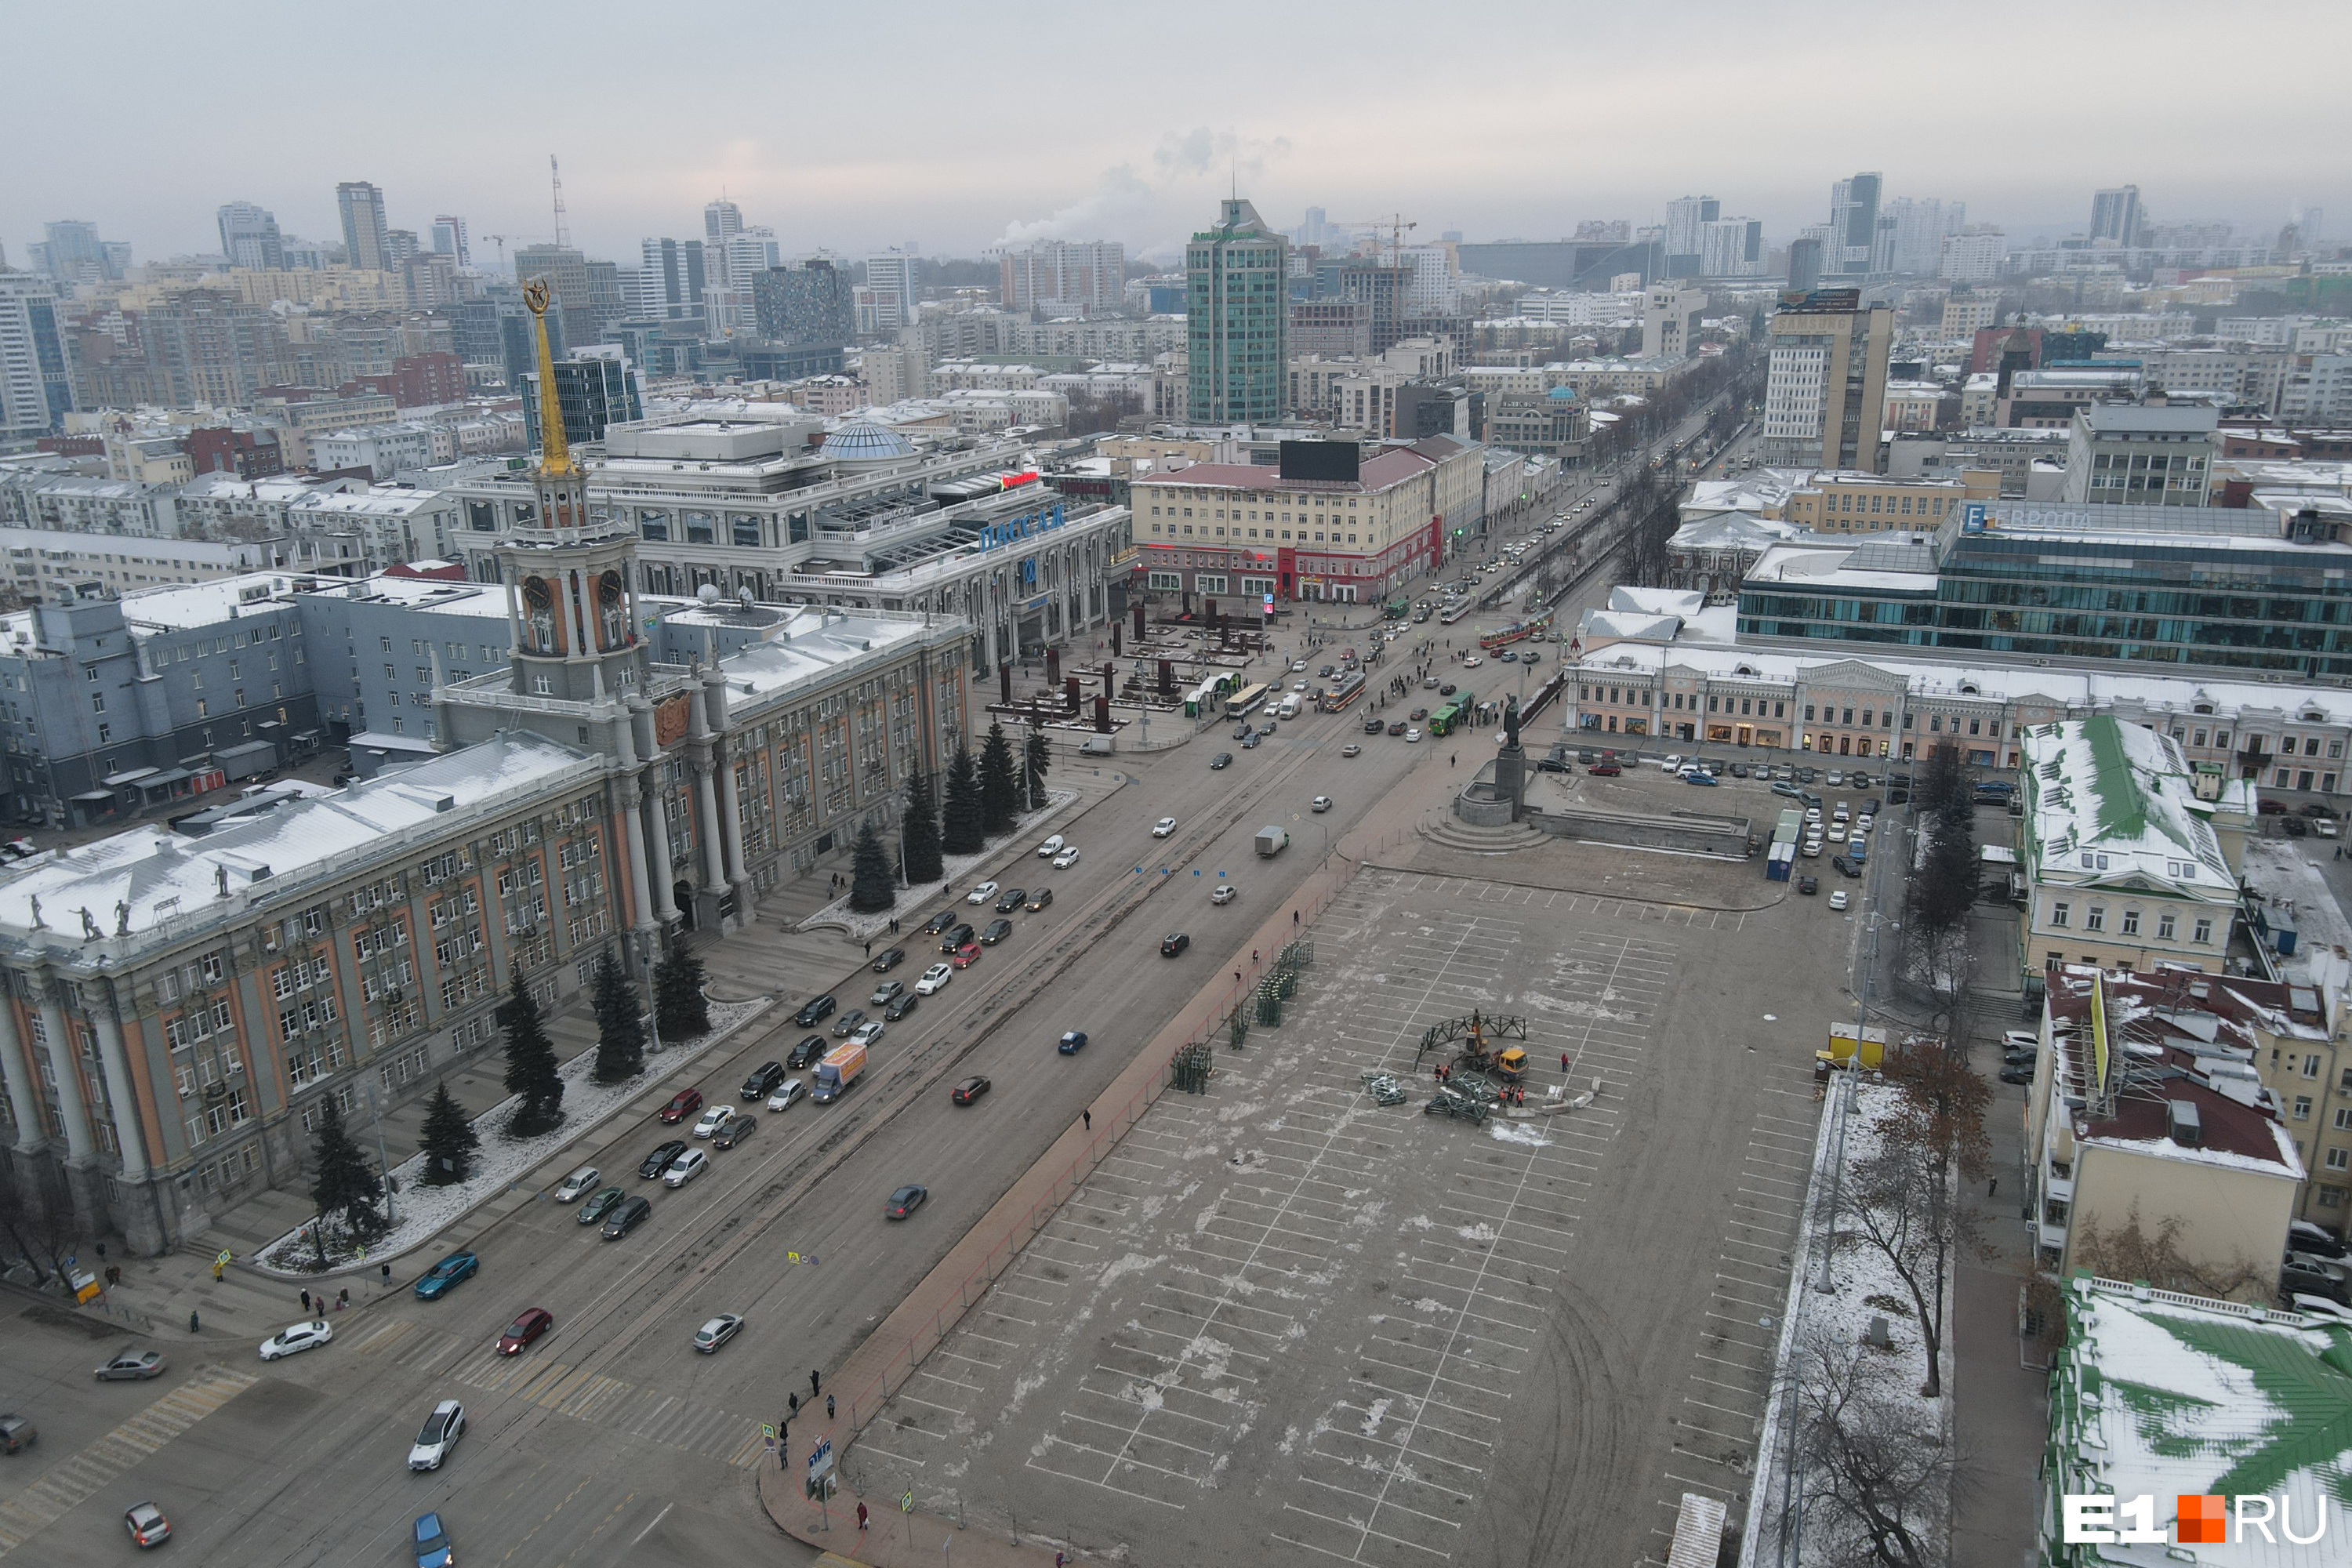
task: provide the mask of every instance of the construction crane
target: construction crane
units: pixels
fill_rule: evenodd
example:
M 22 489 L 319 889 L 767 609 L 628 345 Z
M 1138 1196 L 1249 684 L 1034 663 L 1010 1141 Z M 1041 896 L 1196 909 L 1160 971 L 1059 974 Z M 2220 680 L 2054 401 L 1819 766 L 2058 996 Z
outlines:
M 1380 230 L 1384 228 L 1389 231 L 1391 240 L 1388 263 L 1392 268 L 1401 266 L 1402 237 L 1403 232 L 1417 228 L 1417 220 L 1404 220 L 1399 213 L 1373 219 L 1337 222 L 1333 226 L 1348 229 L 1371 229 L 1377 245 Z

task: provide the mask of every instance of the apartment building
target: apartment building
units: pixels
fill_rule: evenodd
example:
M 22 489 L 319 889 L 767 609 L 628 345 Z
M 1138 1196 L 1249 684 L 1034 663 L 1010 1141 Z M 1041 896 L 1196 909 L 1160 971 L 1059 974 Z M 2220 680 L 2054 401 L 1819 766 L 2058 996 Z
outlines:
M 1894 313 L 1886 305 L 1864 307 L 1858 290 L 1843 288 L 1788 296 L 1769 321 L 1770 343 L 1762 437 L 1768 462 L 1828 468 L 1876 470 Z

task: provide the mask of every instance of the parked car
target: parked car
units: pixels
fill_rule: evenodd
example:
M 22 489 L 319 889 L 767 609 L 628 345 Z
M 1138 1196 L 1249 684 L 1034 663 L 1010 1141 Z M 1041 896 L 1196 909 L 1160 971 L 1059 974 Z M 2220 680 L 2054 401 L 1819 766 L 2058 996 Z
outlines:
M 2288 1242 L 2292 1250 L 2331 1260 L 2343 1260 L 2352 1254 L 2346 1243 L 2317 1225 L 2303 1220 L 2291 1220 L 2288 1228 Z
M 533 1307 L 523 1310 L 499 1339 L 497 1352 L 504 1357 L 518 1354 L 554 1328 L 553 1316 L 544 1309 Z
M 657 1146 L 638 1164 L 637 1174 L 642 1180 L 657 1178 L 674 1159 L 690 1146 L 683 1140 L 671 1140 Z
M 1182 954 L 1190 946 L 1189 935 L 1180 931 L 1167 934 L 1159 947 L 1162 957 L 1174 957 Z
M 893 1192 L 886 1207 L 886 1217 L 892 1220 L 902 1220 L 907 1218 L 928 1199 L 928 1191 L 924 1186 L 918 1184 L 908 1184 Z
M 796 1043 L 787 1056 L 786 1064 L 789 1070 L 801 1070 L 814 1066 L 831 1047 L 824 1036 L 812 1034 Z
M 1818 889 L 1818 879 L 1811 875 L 1806 875 L 1798 879 L 1798 890 L 1801 895 L 1810 896 L 1817 895 Z
M 1849 896 L 1843 889 L 1832 890 L 1828 901 L 1829 907 L 1833 910 L 1845 910 L 1849 906 Z
M 1615 777 L 1622 775 L 1621 765 L 1613 762 L 1604 762 L 1592 764 L 1586 770 L 1591 776 Z
M 2280 826 L 2286 836 L 2300 838 L 2308 835 L 2309 829 L 2305 820 L 2298 816 L 2288 816 L 2281 819 Z
M 906 959 L 906 949 L 894 946 L 875 959 L 871 965 L 872 971 L 878 973 L 889 972 Z
M 437 1263 L 418 1280 L 413 1289 L 419 1300 L 436 1300 L 477 1273 L 479 1266 L 478 1255 L 469 1250 L 453 1253 Z
M 713 1317 L 703 1323 L 695 1333 L 694 1347 L 699 1353 L 712 1354 L 737 1335 L 746 1321 L 739 1314 L 724 1313 Z
M 575 1201 L 595 1188 L 600 1179 L 600 1173 L 596 1167 L 590 1165 L 581 1167 L 571 1173 L 555 1189 L 552 1194 L 554 1201 L 563 1205 Z
M 2290 1297 L 2299 1294 L 2319 1297 L 2340 1305 L 2352 1305 L 2352 1295 L 2344 1281 L 2315 1269 L 2290 1264 L 2282 1268 L 2278 1289 L 2282 1297 Z
M 2014 1085 L 2026 1085 L 2032 1083 L 2034 1068 L 2030 1063 L 2003 1066 L 1998 1076 L 2000 1082 Z
M 1832 868 L 1844 877 L 1858 879 L 1863 874 L 1860 868 L 1843 856 L 1832 857 Z
M 755 1134 L 761 1123 L 758 1118 L 747 1113 L 736 1115 L 712 1140 L 712 1147 L 717 1150 L 728 1150 L 739 1146 Z
M 794 1026 L 805 1028 L 812 1027 L 835 1011 L 836 1005 L 835 998 L 829 994 L 809 1000 L 794 1016 Z
M 951 1103 L 960 1106 L 971 1106 L 988 1092 L 992 1085 L 986 1076 L 975 1075 L 959 1082 L 951 1091 Z
M 331 1326 L 322 1319 L 290 1325 L 263 1342 L 259 1347 L 259 1358 L 266 1362 L 278 1360 L 329 1342 L 333 1337 Z
M 1714 775 L 1702 772 L 1694 772 L 1685 776 L 1684 782 L 1689 784 L 1709 787 L 1718 787 L 1718 781 Z

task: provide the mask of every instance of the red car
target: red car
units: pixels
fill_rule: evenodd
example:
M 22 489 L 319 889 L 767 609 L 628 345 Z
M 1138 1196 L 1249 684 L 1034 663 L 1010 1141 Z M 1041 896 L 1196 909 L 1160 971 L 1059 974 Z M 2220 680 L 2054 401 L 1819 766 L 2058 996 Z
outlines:
M 981 946 L 975 942 L 967 942 L 954 951 L 950 962 L 959 969 L 968 968 L 976 962 L 981 953 Z
M 1591 765 L 1588 769 L 1588 773 L 1593 776 L 1621 776 L 1622 768 L 1615 763 L 1604 762 Z
M 543 1309 L 530 1308 L 522 1312 L 501 1336 L 498 1344 L 498 1352 L 502 1355 L 516 1355 L 554 1327 L 552 1315 Z
M 675 1124 L 700 1110 L 704 1103 L 703 1097 L 698 1089 L 688 1089 L 677 1093 L 659 1113 L 658 1120 L 665 1124 Z

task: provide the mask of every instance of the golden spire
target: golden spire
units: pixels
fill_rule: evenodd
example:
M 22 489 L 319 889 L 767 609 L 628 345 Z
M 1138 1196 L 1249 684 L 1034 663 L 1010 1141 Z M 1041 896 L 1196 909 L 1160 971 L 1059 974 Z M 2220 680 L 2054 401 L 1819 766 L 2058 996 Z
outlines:
M 539 375 L 538 394 L 542 447 L 541 474 L 551 476 L 569 475 L 577 471 L 569 456 L 559 395 L 553 375 L 553 364 L 545 321 L 551 291 L 544 277 L 530 280 L 523 287 L 524 302 L 534 317 Z

